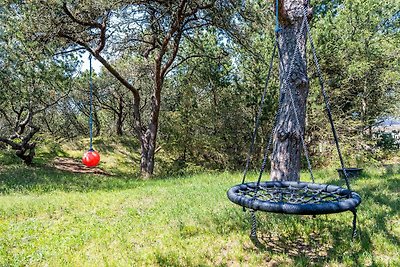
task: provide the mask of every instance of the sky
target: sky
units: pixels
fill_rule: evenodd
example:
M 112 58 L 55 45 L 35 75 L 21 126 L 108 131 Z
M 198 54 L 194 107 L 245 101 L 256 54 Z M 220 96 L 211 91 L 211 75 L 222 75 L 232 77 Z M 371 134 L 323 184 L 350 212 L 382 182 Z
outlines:
M 85 52 L 82 56 L 81 60 L 83 61 L 82 68 L 81 66 L 81 71 L 84 71 L 89 70 L 89 53 L 87 52 Z M 92 63 L 93 71 L 97 73 L 101 72 L 101 70 L 102 64 L 97 60 L 93 57 L 92 58 Z

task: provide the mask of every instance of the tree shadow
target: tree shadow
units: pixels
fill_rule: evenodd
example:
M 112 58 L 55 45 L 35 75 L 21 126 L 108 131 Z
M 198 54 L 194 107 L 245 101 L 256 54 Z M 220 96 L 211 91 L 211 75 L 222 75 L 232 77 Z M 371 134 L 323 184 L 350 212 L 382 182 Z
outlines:
M 108 176 L 112 176 L 112 174 L 103 170 L 102 169 L 98 167 L 94 167 L 90 168 L 83 165 L 80 161 L 70 158 L 60 157 L 58 157 L 54 159 L 53 164 L 54 168 L 61 171 L 76 173 L 85 174 L 96 174 Z
M 352 214 L 348 212 L 340 214 L 340 219 L 336 218 L 327 220 L 319 217 L 335 215 L 327 215 L 319 216 L 311 222 L 301 221 L 304 217 L 300 216 L 294 219 L 289 215 L 278 215 L 281 221 L 277 222 L 285 227 L 292 224 L 302 225 L 306 229 L 311 224 L 314 228 L 306 239 L 298 228 L 285 229 L 284 233 L 271 231 L 262 221 L 258 232 L 258 239 L 252 239 L 253 247 L 247 249 L 277 254 L 285 254 L 296 262 L 306 266 L 315 264 L 322 265 L 332 261 L 342 262 L 345 257 L 350 257 L 356 266 L 365 266 L 365 252 L 370 256 L 370 266 L 377 266 L 382 263 L 376 261 L 374 240 L 377 235 L 383 236 L 386 244 L 391 244 L 395 247 L 400 247 L 400 237 L 394 234 L 391 220 L 399 215 L 400 205 L 400 200 L 397 196 L 400 192 L 400 178 L 391 172 L 386 172 L 376 175 L 367 172 L 357 179 L 357 191 L 364 200 L 358 208 L 358 235 L 352 242 L 351 235 L 351 216 L 343 214 Z M 345 187 L 343 181 L 332 180 L 327 184 L 339 184 Z M 337 223 L 342 220 L 347 220 L 348 216 L 349 222 Z M 246 230 L 250 233 L 250 222 Z M 364 222 L 373 227 L 363 226 Z M 373 208 L 372 205 L 378 205 L 379 208 Z M 326 237 L 327 232 L 330 238 Z M 348 230 L 344 225 L 348 225 Z
M 96 191 L 100 190 L 107 191 L 129 189 L 138 187 L 137 178 L 127 178 L 123 176 L 107 176 L 102 174 L 98 174 L 95 170 L 91 170 L 87 173 L 77 172 L 71 172 L 71 170 L 61 170 L 49 165 L 41 164 L 37 164 L 33 166 L 23 166 L 19 165 L 13 166 L 7 166 L 2 170 L 0 172 L 0 194 L 23 193 L 45 193 L 55 191 L 74 192 L 72 191 L 83 192 Z
M 392 234 L 387 227 L 389 225 L 388 220 L 393 217 L 399 214 L 400 206 L 400 199 L 397 197 L 400 192 L 400 180 L 396 172 L 391 168 L 385 168 L 381 174 L 373 174 L 365 172 L 356 180 L 359 185 L 356 191 L 359 193 L 363 200 L 359 207 L 359 214 L 367 210 L 367 215 L 373 220 L 377 230 L 381 231 L 393 244 L 400 246 L 400 238 Z M 373 203 L 382 207 L 385 212 L 372 213 L 368 212 L 368 206 L 363 205 L 363 203 Z M 368 180 L 377 180 L 377 183 L 369 183 Z
M 272 253 L 281 254 L 285 254 L 292 258 L 304 258 L 308 259 L 309 263 L 315 263 L 319 261 L 323 261 L 327 259 L 332 249 L 332 245 L 326 243 L 322 237 L 316 232 L 312 232 L 309 237 L 310 239 L 299 236 L 294 236 L 290 237 L 277 235 L 276 233 L 261 233 L 255 238 L 251 238 L 251 240 L 256 247 L 261 250 L 268 251 Z
M 346 228 L 345 224 L 339 224 L 334 221 L 321 218 L 313 219 L 309 216 L 283 215 L 272 215 L 279 219 L 271 219 L 275 223 L 282 224 L 285 229 L 284 231 L 276 231 L 272 230 L 267 226 L 272 222 L 261 222 L 261 226 L 257 232 L 256 238 L 250 236 L 252 246 L 244 245 L 244 249 L 249 252 L 265 253 L 268 259 L 268 254 L 285 255 L 296 263 L 296 266 L 309 266 L 313 265 L 322 266 L 330 262 L 343 262 L 344 256 L 350 254 L 355 266 L 363 266 L 364 264 L 360 259 L 366 251 L 372 252 L 373 250 L 371 239 L 369 232 L 364 233 L 353 241 L 351 237 L 351 222 Z M 247 232 L 251 232 L 249 223 L 247 226 Z M 375 266 L 375 261 L 372 257 L 372 266 Z M 291 224 L 293 227 L 286 227 Z
M 245 212 L 241 209 L 236 207 L 232 207 L 212 216 L 212 223 L 218 234 L 223 235 L 234 232 L 244 236 L 249 236 L 249 242 L 243 244 L 243 249 L 249 253 L 265 253 L 266 260 L 270 258 L 271 254 L 284 254 L 293 259 L 296 263 L 300 262 L 305 266 L 328 261 L 332 257 L 337 257 L 334 247 L 336 243 L 331 241 L 327 242 L 333 237 L 341 242 L 347 239 L 347 244 L 351 244 L 351 226 L 349 223 L 349 231 L 344 231 L 339 225 L 330 226 L 329 222 L 318 219 L 308 219 L 312 216 L 304 216 L 288 215 L 257 212 L 258 217 L 257 222 L 258 224 L 257 237 L 251 236 L 251 217 L 249 212 Z M 304 232 L 303 225 L 306 225 L 308 236 Z M 281 226 L 277 229 L 269 226 L 273 225 Z M 334 233 L 329 235 L 326 233 Z

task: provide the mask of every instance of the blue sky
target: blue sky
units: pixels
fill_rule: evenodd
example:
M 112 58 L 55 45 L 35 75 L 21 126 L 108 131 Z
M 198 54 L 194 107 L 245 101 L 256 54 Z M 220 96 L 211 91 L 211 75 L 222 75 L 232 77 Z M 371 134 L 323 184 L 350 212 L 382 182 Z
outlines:
M 83 63 L 81 69 L 81 71 L 84 71 L 89 70 L 89 54 L 90 53 L 86 52 L 82 55 L 82 59 L 81 57 Z M 102 66 L 100 62 L 98 61 L 93 57 L 92 58 L 92 65 L 94 72 L 99 73 L 101 69 Z

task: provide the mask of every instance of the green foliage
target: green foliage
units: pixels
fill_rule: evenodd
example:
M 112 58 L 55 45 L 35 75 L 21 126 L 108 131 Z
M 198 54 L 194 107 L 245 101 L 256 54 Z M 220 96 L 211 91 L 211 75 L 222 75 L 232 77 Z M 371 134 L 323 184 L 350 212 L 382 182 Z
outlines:
M 378 140 L 377 144 L 380 148 L 381 147 L 386 150 L 395 150 L 399 145 L 396 140 L 393 132 L 388 132 L 390 133 L 383 132 L 378 135 Z
M 331 106 L 341 142 L 350 146 L 348 155 L 353 160 L 361 157 L 373 159 L 375 153 L 375 160 L 380 159 L 379 153 L 372 152 L 371 148 L 376 146 L 372 134 L 372 128 L 378 120 L 389 115 L 396 117 L 399 99 L 398 67 L 398 47 L 399 35 L 385 30 L 385 22 L 392 20 L 396 21 L 399 17 L 393 17 L 400 5 L 400 1 L 384 2 L 372 0 L 368 1 L 348 0 L 346 1 L 323 1 L 319 4 L 315 3 L 316 13 L 312 24 L 315 43 L 321 66 L 326 83 L 326 89 L 329 93 Z M 332 147 L 328 146 L 331 140 L 330 127 L 326 119 L 318 82 L 312 78 L 308 112 L 308 134 L 313 156 L 325 158 L 332 155 Z M 315 66 L 310 63 L 311 77 L 315 76 Z
M 207 169 L 242 169 L 267 74 L 267 67 L 275 35 L 273 5 L 272 1 L 248 1 L 243 6 L 238 2 L 219 1 L 214 7 L 202 14 L 208 28 L 196 27 L 187 31 L 180 44 L 179 55 L 164 80 L 158 140 L 159 162 L 157 173 L 194 173 Z M 376 121 L 388 115 L 397 116 L 399 111 L 399 18 L 399 1 L 358 0 L 322 1 L 312 2 L 314 16 L 311 22 L 313 35 L 340 140 L 349 162 L 361 165 L 380 162 L 385 153 L 377 149 L 372 134 L 372 128 Z M 23 5 L 16 1 L 6 1 L 1 18 L 4 23 L 0 27 L 0 74 L 4 89 L 0 90 L 1 108 L 5 109 L 7 114 L 12 110 L 11 105 L 25 105 L 33 100 L 36 106 L 44 100 L 51 102 L 65 92 L 72 91 L 55 105 L 38 115 L 35 120 L 42 130 L 55 138 L 80 138 L 88 135 L 88 72 L 71 74 L 75 67 L 79 67 L 78 53 L 60 54 L 52 59 L 53 54 L 76 48 L 76 44 L 59 36 L 61 30 L 65 30 L 94 47 L 98 44 L 99 32 L 78 25 L 62 14 L 62 1 L 32 1 Z M 147 22 L 142 25 L 137 17 L 128 15 L 136 11 L 123 5 L 137 5 L 130 1 L 67 1 L 68 6 L 79 19 L 100 21 L 107 16 L 106 10 L 111 10 L 107 44 L 102 53 L 113 67 L 140 92 L 142 122 L 150 121 L 154 81 L 154 53 L 145 56 L 149 43 L 140 43 L 135 39 L 150 38 L 149 17 L 143 18 Z M 93 77 L 95 87 L 94 132 L 101 138 L 122 134 L 129 138 L 138 136 L 135 126 L 132 93 L 121 85 L 109 72 L 104 69 Z M 324 166 L 338 163 L 331 132 L 311 57 L 308 53 L 310 85 L 306 139 L 315 165 Z M 277 64 L 275 60 L 255 149 L 253 165 L 258 166 L 276 111 L 279 86 Z M 122 34 L 131 23 L 136 25 L 131 36 Z M 162 23 L 166 30 L 173 19 L 166 16 Z M 148 1 L 145 5 L 153 5 L 165 10 L 163 4 Z M 2 127 L 0 132 L 9 134 L 12 126 Z M 5 116 L 0 112 L 0 121 L 5 122 Z
M 51 47 L 45 47 L 39 42 L 26 34 L 25 14 L 13 4 L 5 9 L 0 18 L 0 77 L 2 81 L 0 92 L 0 141 L 10 146 L 25 163 L 30 164 L 35 153 L 35 134 L 48 123 L 46 119 L 46 112 L 68 94 L 68 77 L 73 68 L 62 60 L 54 58 L 49 52 Z

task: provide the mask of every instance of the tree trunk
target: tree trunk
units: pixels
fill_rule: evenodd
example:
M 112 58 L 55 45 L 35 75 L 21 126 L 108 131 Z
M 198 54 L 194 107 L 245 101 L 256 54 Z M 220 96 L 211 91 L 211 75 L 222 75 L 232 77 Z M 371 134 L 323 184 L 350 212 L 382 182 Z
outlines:
M 157 123 L 153 123 L 153 122 L 150 123 L 148 128 L 145 133 L 141 138 L 141 172 L 142 176 L 146 179 L 150 178 L 153 174 L 154 170 L 154 163 L 155 163 L 154 159 L 155 155 L 156 141 L 158 126 L 158 120 L 159 110 L 152 115 L 156 117 L 157 117 Z
M 158 73 L 156 68 L 154 94 L 151 98 L 151 117 L 150 122 L 147 129 L 144 134 L 141 138 L 141 146 L 142 150 L 141 155 L 141 172 L 142 176 L 146 179 L 150 178 L 153 174 L 154 170 L 156 142 L 157 138 L 160 107 L 161 91 L 163 84 L 163 79 Z
M 142 176 L 146 179 L 150 178 L 153 174 L 154 170 L 154 166 L 155 160 L 154 162 L 155 152 L 156 143 L 157 129 L 157 125 L 150 125 L 148 130 L 146 132 L 145 137 L 146 141 L 142 143 L 141 160 L 141 172 Z
M 94 126 L 95 131 L 94 132 L 94 136 L 96 137 L 100 136 L 101 130 L 101 126 L 100 121 L 98 115 L 98 113 L 96 109 L 93 109 L 93 120 L 94 124 L 95 128 Z
M 117 136 L 122 136 L 123 134 L 123 110 L 124 106 L 123 104 L 123 100 L 122 96 L 119 96 L 118 110 L 116 122 L 116 132 Z
M 309 83 L 307 75 L 306 54 L 306 36 L 304 30 L 299 41 L 299 51 L 295 59 L 292 73 L 288 80 L 288 85 L 285 93 L 283 88 L 284 72 L 287 73 L 295 50 L 297 37 L 296 34 L 301 25 L 303 16 L 304 0 L 279 0 L 279 17 L 282 30 L 279 34 L 278 40 L 281 52 L 282 65 L 285 71 L 279 70 L 280 86 L 280 92 L 282 99 L 282 109 L 278 121 L 273 139 L 273 151 L 271 159 L 271 180 L 288 180 L 295 181 L 299 180 L 301 149 L 302 148 L 300 134 L 304 133 L 305 126 L 306 106 L 306 101 L 309 89 Z M 291 90 L 295 104 L 295 109 L 292 105 L 289 90 Z M 295 117 L 296 110 L 301 128 L 300 130 Z
M 18 123 L 18 125 L 15 134 L 8 138 L 4 138 L 0 136 L 0 143 L 3 143 L 9 146 L 14 150 L 16 155 L 23 160 L 25 164 L 29 165 L 32 164 L 33 159 L 35 155 L 36 142 L 30 142 L 34 136 L 39 130 L 39 128 L 31 123 L 33 114 L 29 112 L 26 119 L 22 122 Z M 15 142 L 14 139 L 20 139 L 22 142 Z M 26 134 L 26 127 L 30 128 Z
M 148 145 L 147 138 L 143 138 L 147 141 L 142 140 L 141 145 L 141 165 L 140 163 L 141 171 L 141 176 L 146 179 L 149 179 L 151 176 L 153 172 L 153 170 L 149 170 L 149 162 L 150 162 Z
M 21 148 L 18 150 L 16 150 L 16 155 L 23 160 L 26 165 L 31 165 L 33 161 L 35 154 L 36 143 L 32 143 L 28 144 L 25 144 L 23 147 L 21 144 Z
M 118 115 L 118 117 L 116 123 L 116 132 L 117 136 L 123 136 L 122 123 L 121 116 Z

